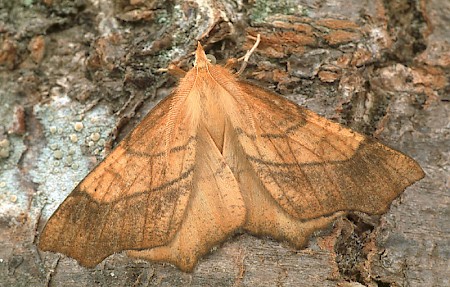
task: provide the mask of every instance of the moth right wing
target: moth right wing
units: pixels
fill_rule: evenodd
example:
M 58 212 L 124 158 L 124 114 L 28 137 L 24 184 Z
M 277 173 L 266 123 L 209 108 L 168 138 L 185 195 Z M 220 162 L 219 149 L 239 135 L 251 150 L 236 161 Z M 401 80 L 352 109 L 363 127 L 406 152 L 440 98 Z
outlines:
M 300 107 L 284 98 L 248 83 L 239 83 L 241 93 L 236 100 L 243 101 L 240 105 L 242 117 L 234 117 L 234 123 L 239 141 L 249 162 L 257 177 L 261 178 L 262 184 L 277 203 L 294 218 L 305 220 L 328 216 L 339 211 L 355 210 L 373 214 L 383 213 L 394 199 L 407 187 L 424 176 L 422 169 L 414 160 L 403 154 L 379 143 L 367 137 L 317 115 L 311 111 Z

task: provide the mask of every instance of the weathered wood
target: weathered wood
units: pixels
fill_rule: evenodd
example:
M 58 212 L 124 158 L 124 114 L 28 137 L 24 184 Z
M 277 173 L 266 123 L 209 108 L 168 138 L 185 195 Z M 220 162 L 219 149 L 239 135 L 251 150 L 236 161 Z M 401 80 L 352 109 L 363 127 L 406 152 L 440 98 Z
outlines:
M 0 6 L 0 286 L 334 286 L 358 283 L 368 286 L 449 286 L 448 247 L 450 243 L 449 193 L 450 185 L 449 123 L 450 113 L 449 82 L 450 54 L 448 20 L 450 4 L 445 1 L 321 1 L 289 1 L 280 9 L 279 1 L 244 4 L 214 1 L 154 1 L 153 5 L 140 1 L 125 1 L 112 5 L 107 1 L 98 1 L 99 7 L 88 1 L 9 1 Z M 253 40 L 245 38 L 260 32 L 263 40 L 242 76 L 275 90 L 329 118 L 376 137 L 383 142 L 415 158 L 425 170 L 427 177 L 406 190 L 385 215 L 378 217 L 355 214 L 335 222 L 334 227 L 314 237 L 306 249 L 298 251 L 269 239 L 238 234 L 202 260 L 193 274 L 185 274 L 172 266 L 132 260 L 121 254 L 113 256 L 93 269 L 81 268 L 74 260 L 55 254 L 39 252 L 36 247 L 37 237 L 49 215 L 103 154 L 103 141 L 108 141 L 117 125 L 120 138 L 160 99 L 167 95 L 176 80 L 157 70 L 176 60 L 181 67 L 189 67 L 189 59 L 179 58 L 193 50 L 198 39 L 219 60 L 242 56 Z

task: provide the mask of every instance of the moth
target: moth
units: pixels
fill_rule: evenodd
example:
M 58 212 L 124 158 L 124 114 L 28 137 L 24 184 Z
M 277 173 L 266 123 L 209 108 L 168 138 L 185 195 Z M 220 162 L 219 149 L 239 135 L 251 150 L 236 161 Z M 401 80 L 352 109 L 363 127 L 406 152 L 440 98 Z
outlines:
M 68 196 L 48 221 L 40 237 L 40 250 L 62 253 L 77 260 L 82 266 L 93 267 L 112 254 L 123 251 L 132 257 L 161 262 L 170 262 L 183 271 L 192 271 L 200 258 L 220 243 L 239 231 L 287 242 L 296 248 L 304 247 L 311 233 L 327 226 L 337 217 L 348 211 L 358 211 L 370 214 L 383 214 L 404 189 L 424 176 L 422 169 L 413 159 L 372 139 L 326 119 L 278 95 L 240 79 L 224 67 L 210 63 L 199 42 L 195 55 L 195 66 L 186 74 L 172 94 L 157 105 L 144 119 Z

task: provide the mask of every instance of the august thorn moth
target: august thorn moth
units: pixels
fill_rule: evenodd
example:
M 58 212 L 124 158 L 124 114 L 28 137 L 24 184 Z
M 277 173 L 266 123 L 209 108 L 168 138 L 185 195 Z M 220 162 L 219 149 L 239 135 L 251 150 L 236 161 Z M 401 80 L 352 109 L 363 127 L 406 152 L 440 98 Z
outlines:
M 312 232 L 327 225 L 343 211 L 354 210 L 378 215 L 386 211 L 392 201 L 407 187 L 424 176 L 423 171 L 415 161 L 403 154 L 351 130 L 330 121 L 275 94 L 240 80 L 226 68 L 209 63 L 200 43 L 196 52 L 195 65 L 180 82 L 178 88 L 168 97 L 159 103 L 145 118 L 72 192 L 50 218 L 41 235 L 39 245 L 41 249 L 65 254 L 76 259 L 82 266 L 93 267 L 111 254 L 126 250 L 130 256 L 173 263 L 184 271 L 192 271 L 200 257 L 239 229 L 257 235 L 267 235 L 279 240 L 284 240 L 299 248 L 303 246 Z

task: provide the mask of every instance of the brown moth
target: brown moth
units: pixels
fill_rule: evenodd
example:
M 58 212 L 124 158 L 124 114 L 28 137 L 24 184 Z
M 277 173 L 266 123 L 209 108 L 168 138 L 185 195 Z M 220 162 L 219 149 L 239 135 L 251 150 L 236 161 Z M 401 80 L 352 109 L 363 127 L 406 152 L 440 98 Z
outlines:
M 383 214 L 392 202 L 406 187 L 425 176 L 422 170 L 413 159 L 374 140 L 328 120 L 280 96 L 240 80 L 226 68 L 209 63 L 200 43 L 196 52 L 195 65 L 180 82 L 178 88 L 168 97 L 159 103 L 145 118 L 70 194 L 48 221 L 40 237 L 39 247 L 43 250 L 62 253 L 75 259 L 83 266 L 93 267 L 112 254 L 126 250 L 129 256 L 155 261 L 170 262 L 184 271 L 192 271 L 201 256 L 238 231 L 245 231 L 258 236 L 269 236 L 277 240 L 287 241 L 296 248 L 304 247 L 311 233 L 326 226 L 345 211 L 359 211 L 371 214 Z

